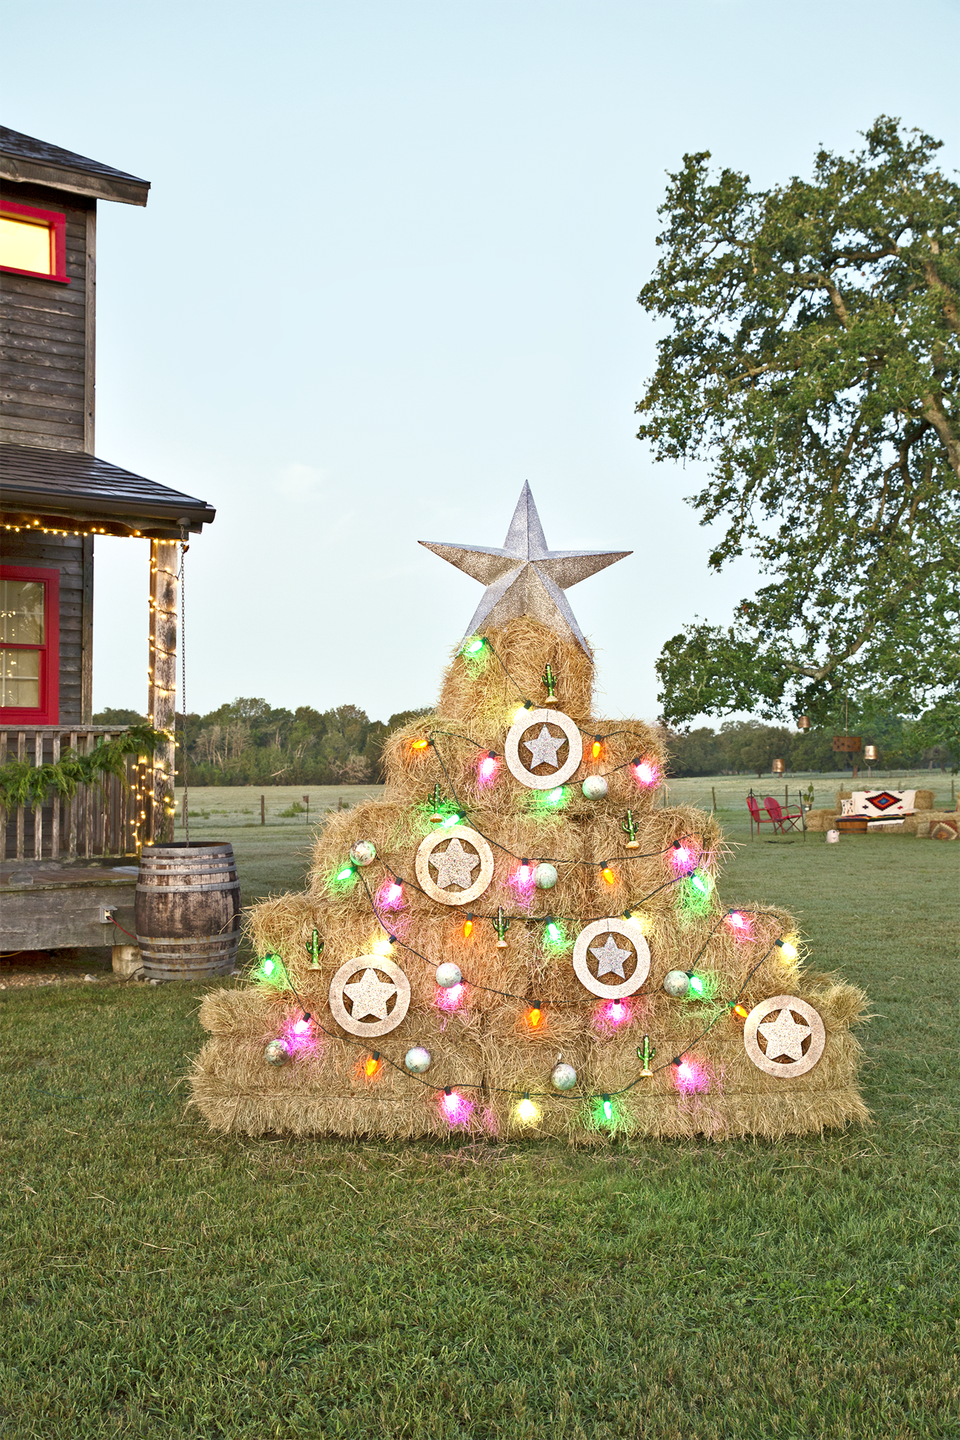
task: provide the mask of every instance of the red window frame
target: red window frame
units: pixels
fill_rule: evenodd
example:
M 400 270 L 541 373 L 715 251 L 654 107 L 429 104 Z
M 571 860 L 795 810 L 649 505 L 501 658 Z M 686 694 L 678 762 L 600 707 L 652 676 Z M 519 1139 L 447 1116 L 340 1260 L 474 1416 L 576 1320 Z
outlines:
M 38 581 L 44 584 L 44 645 L 38 646 L 1 644 L 2 649 L 32 650 L 37 648 L 43 652 L 40 667 L 40 704 L 38 708 L 18 707 L 0 707 L 0 722 L 10 724 L 41 725 L 55 725 L 59 723 L 59 586 L 60 572 L 56 569 L 4 565 L 0 567 L 0 579 Z
M 4 200 L 0 202 L 0 214 L 8 214 L 16 218 L 20 217 L 46 225 L 50 234 L 52 273 L 21 269 L 0 264 L 0 272 L 18 274 L 65 284 L 71 283 L 66 273 L 66 213 L 49 211 Z

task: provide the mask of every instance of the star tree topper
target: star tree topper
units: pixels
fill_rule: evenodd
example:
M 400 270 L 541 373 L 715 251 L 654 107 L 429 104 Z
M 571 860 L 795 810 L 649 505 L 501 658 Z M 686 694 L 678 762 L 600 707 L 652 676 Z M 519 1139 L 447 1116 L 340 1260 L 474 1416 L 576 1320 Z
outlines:
M 498 626 L 513 618 L 530 615 L 561 635 L 570 635 L 589 654 L 587 644 L 563 591 L 633 552 L 549 551 L 529 484 L 525 482 L 502 549 L 419 541 L 422 545 L 487 587 L 467 630 L 469 636 L 485 625 Z

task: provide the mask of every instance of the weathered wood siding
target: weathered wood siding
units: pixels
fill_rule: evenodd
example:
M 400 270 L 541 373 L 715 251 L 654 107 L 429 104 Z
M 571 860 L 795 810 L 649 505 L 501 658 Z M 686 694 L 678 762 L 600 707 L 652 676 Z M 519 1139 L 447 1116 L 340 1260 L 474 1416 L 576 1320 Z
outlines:
M 61 726 L 90 724 L 92 720 L 92 618 L 93 596 L 93 538 L 36 534 L 22 532 L 0 532 L 4 564 L 57 568 L 60 573 L 59 601 L 60 605 L 59 722 Z
M 66 267 L 70 285 L 8 273 L 0 274 L 0 365 L 3 369 L 0 396 L 0 438 L 12 443 L 92 453 L 94 313 L 95 201 L 38 186 L 5 184 L 4 196 L 11 201 L 66 213 Z

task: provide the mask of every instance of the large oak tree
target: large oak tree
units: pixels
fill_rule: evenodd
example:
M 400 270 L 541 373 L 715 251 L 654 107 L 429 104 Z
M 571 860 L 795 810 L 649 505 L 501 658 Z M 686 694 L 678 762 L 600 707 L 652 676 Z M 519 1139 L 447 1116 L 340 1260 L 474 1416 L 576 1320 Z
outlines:
M 743 710 L 770 718 L 804 712 L 824 720 L 837 718 L 841 697 L 863 695 L 903 715 L 956 713 L 960 673 L 958 570 L 960 559 L 960 422 L 956 392 L 960 358 L 960 187 L 932 163 L 940 142 L 882 116 L 864 136 L 865 147 L 848 158 L 820 150 L 811 181 L 795 178 L 768 190 L 752 189 L 749 177 L 728 169 L 711 178 L 708 152 L 688 155 L 668 186 L 661 260 L 639 303 L 670 326 L 659 344 L 658 366 L 637 409 L 643 417 L 639 437 L 651 443 L 657 460 L 708 459 L 710 482 L 689 500 L 707 524 L 723 519 L 726 531 L 709 556 L 714 570 L 740 554 L 751 553 L 772 581 L 740 604 L 730 628 L 694 621 L 666 644 L 658 662 L 665 719 L 683 724 L 697 714 Z

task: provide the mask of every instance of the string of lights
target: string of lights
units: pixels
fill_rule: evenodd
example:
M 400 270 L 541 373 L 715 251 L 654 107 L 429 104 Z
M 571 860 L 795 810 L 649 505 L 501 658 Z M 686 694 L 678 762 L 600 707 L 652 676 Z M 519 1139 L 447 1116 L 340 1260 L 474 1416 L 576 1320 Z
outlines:
M 581 1104 L 599 1104 L 604 1121 L 613 1122 L 613 1101 L 634 1091 L 641 1082 L 673 1067 L 680 1075 L 687 1060 L 725 1014 L 735 1013 L 743 1019 L 748 1012 L 739 1003 L 752 978 L 778 946 L 785 948 L 783 938 L 777 938 L 748 972 L 739 989 L 731 1000 L 716 1003 L 717 1012 L 708 1025 L 676 1055 L 651 1068 L 648 1062 L 654 1053 L 646 1035 L 643 1047 L 637 1046 L 638 1058 L 644 1059 L 644 1067 L 636 1077 L 619 1088 L 603 1092 L 575 1090 L 532 1091 L 503 1086 L 485 1086 L 483 1082 L 468 1081 L 439 1084 L 428 1080 L 382 1051 L 372 1051 L 364 1042 L 340 1035 L 330 1030 L 307 1008 L 294 985 L 285 962 L 280 955 L 267 956 L 261 967 L 271 966 L 266 975 L 272 974 L 274 962 L 282 968 L 286 984 L 301 1011 L 301 1020 L 294 1023 L 294 1034 L 308 1035 L 311 1023 L 324 1035 L 349 1047 L 367 1052 L 370 1058 L 365 1067 L 366 1078 L 373 1079 L 381 1063 L 447 1099 L 456 1096 L 458 1091 L 487 1089 L 492 1093 L 519 1097 L 518 1118 L 532 1123 L 540 1114 L 532 1104 L 535 1099 L 561 1100 Z
M 433 747 L 438 762 L 450 789 L 457 810 L 444 821 L 446 825 L 464 823 L 471 813 L 458 794 L 440 750 L 432 738 L 433 734 L 449 732 L 432 732 L 426 743 Z M 601 873 L 610 868 L 609 860 L 591 862 L 576 858 L 541 857 L 541 863 L 599 869 Z M 471 828 L 490 844 L 512 859 L 528 864 L 529 860 L 514 853 L 494 838 L 487 835 L 471 821 Z M 675 841 L 659 850 L 619 856 L 618 862 L 654 858 L 667 853 L 671 848 L 676 849 L 679 842 Z M 469 742 L 481 750 L 485 748 L 470 738 Z M 637 762 L 631 761 L 625 763 L 631 765 Z M 700 845 L 695 839 L 694 844 Z M 627 768 L 622 766 L 617 769 Z

